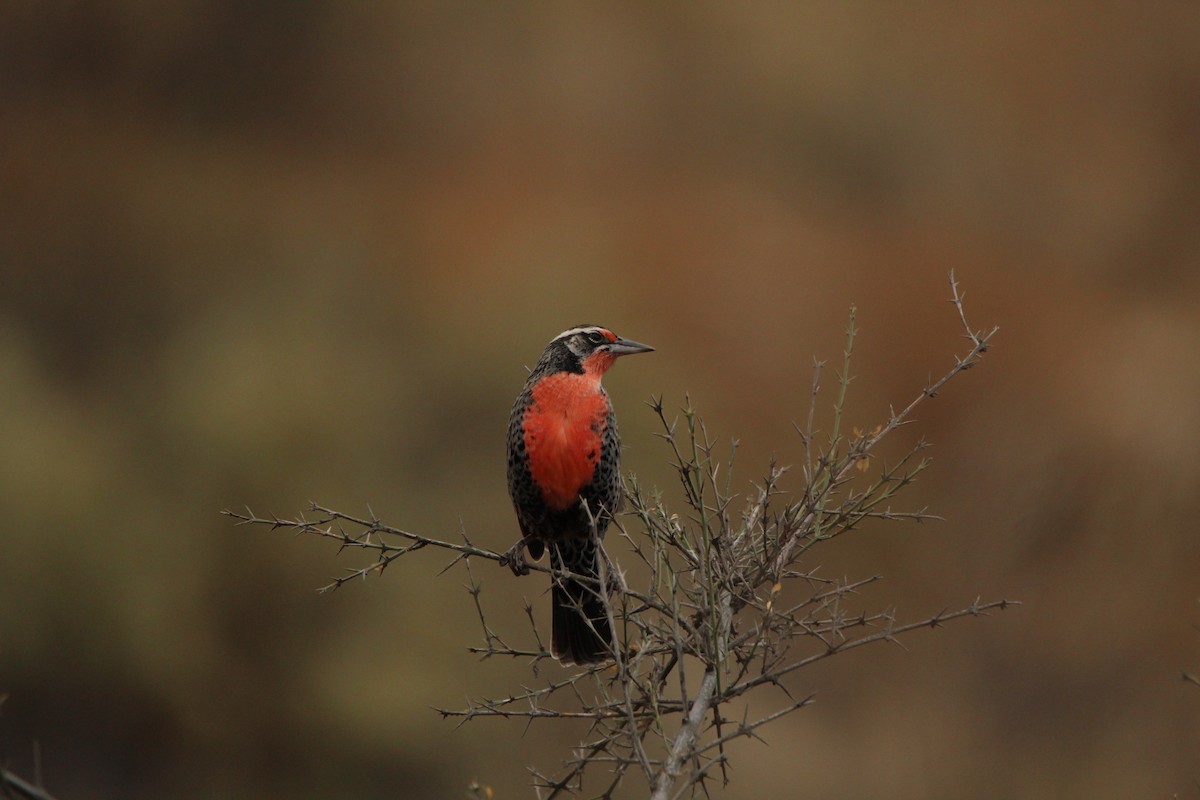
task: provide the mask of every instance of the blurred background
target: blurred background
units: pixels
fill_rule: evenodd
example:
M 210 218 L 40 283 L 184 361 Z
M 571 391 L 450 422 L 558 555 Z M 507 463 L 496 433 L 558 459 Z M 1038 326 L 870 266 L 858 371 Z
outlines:
M 597 322 L 659 348 L 610 374 L 630 468 L 674 497 L 675 481 L 644 400 L 661 393 L 670 408 L 690 393 L 715 435 L 739 438 L 739 481 L 802 455 L 790 423 L 804 417 L 813 356 L 838 361 L 850 305 L 861 326 L 849 418 L 866 430 L 909 399 L 963 347 L 945 274 L 956 270 L 974 326 L 1001 325 L 994 352 L 920 412 L 896 445 L 929 437 L 935 462 L 907 498 L 947 521 L 863 529 L 819 554 L 830 577 L 887 576 L 862 601 L 912 620 L 983 597 L 1022 599 L 1023 607 L 831 660 L 795 676 L 796 692 L 818 691 L 817 704 L 734 749 L 729 798 L 1200 797 L 1200 690 L 1179 680 L 1200 658 L 1200 9 L 1194 3 L 812 4 L 552 4 L 9 0 L 0 13 L 0 509 L 0 762 L 63 798 L 461 797 L 475 778 L 501 798 L 532 797 L 526 765 L 552 771 L 579 730 L 481 720 L 457 729 L 431 710 L 533 681 L 525 665 L 478 661 L 464 649 L 482 640 L 461 570 L 437 576 L 447 559 L 428 551 L 330 596 L 313 591 L 356 561 L 319 541 L 231 526 L 225 507 L 294 516 L 312 500 L 418 531 L 506 548 L 518 535 L 505 489 L 503 449 L 509 406 L 546 341 L 573 323 Z M 523 595 L 547 615 L 541 584 L 494 569 L 479 572 L 491 623 L 520 641 Z

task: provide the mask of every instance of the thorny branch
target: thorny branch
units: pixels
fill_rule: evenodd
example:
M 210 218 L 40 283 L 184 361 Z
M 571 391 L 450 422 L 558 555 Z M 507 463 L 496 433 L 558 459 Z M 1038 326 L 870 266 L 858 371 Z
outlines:
M 29 782 L 4 769 L 0 768 L 0 797 L 9 798 L 15 798 L 19 800 L 55 800 L 52 796 L 39 786 Z
M 506 696 L 469 700 L 466 708 L 439 711 L 462 722 L 481 717 L 581 721 L 587 732 L 556 778 L 530 768 L 539 799 L 582 793 L 585 773 L 607 772 L 591 796 L 609 799 L 631 772 L 640 773 L 654 800 L 707 792 L 710 779 L 728 783 L 726 744 L 740 738 L 758 738 L 761 727 L 811 704 L 812 694 L 794 698 L 785 678 L 818 661 L 953 621 L 1005 609 L 1015 600 L 979 600 L 914 621 L 900 622 L 890 610 L 866 611 L 854 603 L 858 591 L 881 576 L 839 582 L 822 576 L 811 555 L 816 547 L 869 521 L 893 522 L 937 519 L 924 509 L 894 509 L 890 503 L 928 467 L 923 439 L 890 465 L 875 454 L 879 443 L 913 420 L 914 412 L 985 355 L 997 330 L 977 331 L 968 324 L 958 283 L 950 273 L 951 301 L 968 345 L 941 377 L 930 380 L 911 401 L 866 433 L 845 424 L 857 320 L 852 307 L 827 434 L 817 429 L 824 363 L 815 361 L 809 408 L 798 433 L 803 451 L 801 491 L 792 496 L 784 488 L 788 470 L 773 463 L 744 498 L 733 489 L 732 472 L 736 441 L 726 458 L 688 400 L 680 418 L 668 418 L 661 398 L 651 401 L 681 487 L 684 511 L 672 512 L 660 492 L 642 487 L 634 476 L 628 477 L 627 514 L 615 521 L 616 537 L 626 551 L 610 582 L 608 601 L 618 639 L 615 662 L 542 678 L 538 665 L 550 657 L 528 602 L 523 610 L 531 633 L 518 645 L 489 624 L 471 560 L 503 561 L 503 554 L 475 546 L 462 531 L 460 542 L 434 538 L 384 524 L 373 513 L 361 518 L 315 504 L 309 510 L 315 517 L 291 520 L 225 511 L 242 524 L 287 529 L 335 541 L 340 549 L 370 552 L 374 560 L 335 579 L 322 592 L 385 570 L 396 558 L 431 547 L 453 555 L 445 570 L 463 562 L 484 643 L 470 650 L 482 657 L 507 656 L 528 660 L 538 682 Z M 747 717 L 746 695 L 769 687 L 783 694 L 775 709 L 754 721 Z M 534 562 L 530 569 L 550 572 Z

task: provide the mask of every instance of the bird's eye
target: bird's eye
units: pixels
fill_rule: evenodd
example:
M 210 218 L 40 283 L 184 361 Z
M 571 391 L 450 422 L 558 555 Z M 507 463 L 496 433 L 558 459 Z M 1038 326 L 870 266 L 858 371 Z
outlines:
M 593 331 L 588 333 L 586 337 L 591 344 L 600 344 L 607 340 L 605 338 L 600 332 Z

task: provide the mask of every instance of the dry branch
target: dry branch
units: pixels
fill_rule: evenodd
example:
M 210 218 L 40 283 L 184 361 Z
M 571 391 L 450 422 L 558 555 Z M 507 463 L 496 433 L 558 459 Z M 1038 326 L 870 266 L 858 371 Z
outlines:
M 684 510 L 673 512 L 659 491 L 646 489 L 632 476 L 628 478 L 626 515 L 616 521 L 622 558 L 610 558 L 610 620 L 620 639 L 614 663 L 570 671 L 549 681 L 538 675 L 538 665 L 549 656 L 528 604 L 523 612 L 530 629 L 521 642 L 489 623 L 472 559 L 502 562 L 503 554 L 475 546 L 462 531 L 460 543 L 383 524 L 373 513 L 361 518 L 313 503 L 309 518 L 289 519 L 225 512 L 243 524 L 287 529 L 336 542 L 338 549 L 371 553 L 372 561 L 337 578 L 322 591 L 383 571 L 398 558 L 428 547 L 453 554 L 445 570 L 462 563 L 482 631 L 483 644 L 469 649 L 483 658 L 506 656 L 529 660 L 538 683 L 502 697 L 469 700 L 465 709 L 438 709 L 443 716 L 463 722 L 482 717 L 586 723 L 587 733 L 556 778 L 531 769 L 538 798 L 582 793 L 585 773 L 608 772 L 595 797 L 610 798 L 630 775 L 640 773 L 653 798 L 660 800 L 706 790 L 708 780 L 728 781 L 726 744 L 741 738 L 759 738 L 762 727 L 810 704 L 811 694 L 795 699 L 784 679 L 815 662 L 956 620 L 1007 608 L 1013 600 L 979 600 L 916 620 L 898 621 L 889 610 L 868 611 L 855 603 L 858 591 L 881 576 L 836 582 L 820 575 L 813 549 L 868 522 L 887 524 L 937 519 L 924 509 L 896 509 L 891 504 L 927 467 L 922 439 L 890 466 L 876 456 L 877 445 L 913 420 L 914 412 L 984 357 L 997 330 L 977 331 L 969 326 L 958 284 L 951 273 L 951 300 L 968 344 L 950 368 L 868 433 L 846 427 L 846 407 L 857 327 L 852 308 L 827 434 L 817 430 L 824 363 L 815 361 L 810 405 L 803 424 L 797 427 L 804 456 L 800 492 L 786 493 L 787 469 L 773 464 L 745 498 L 736 493 L 731 473 L 735 443 L 726 459 L 717 454 L 717 444 L 688 400 L 679 417 L 669 417 L 660 398 L 650 402 L 679 480 Z M 770 688 L 781 691 L 775 709 L 753 721 L 746 718 L 746 695 Z M 638 565 L 636 582 L 618 568 L 619 560 Z

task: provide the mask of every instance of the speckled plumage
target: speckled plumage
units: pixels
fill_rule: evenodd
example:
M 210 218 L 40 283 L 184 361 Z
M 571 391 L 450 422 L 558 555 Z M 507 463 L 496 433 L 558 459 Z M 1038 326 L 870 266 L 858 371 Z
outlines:
M 622 501 L 623 489 L 620 474 L 620 441 L 611 403 L 600 379 L 619 355 L 649 351 L 649 347 L 625 340 L 598 326 L 576 326 L 552 340 L 530 374 L 510 414 L 508 434 L 508 484 L 525 546 L 534 560 L 550 549 L 552 566 L 586 578 L 599 578 L 597 545 Z M 592 664 L 609 658 L 613 642 L 604 599 L 597 583 L 566 578 L 554 582 L 552 653 L 564 663 Z

